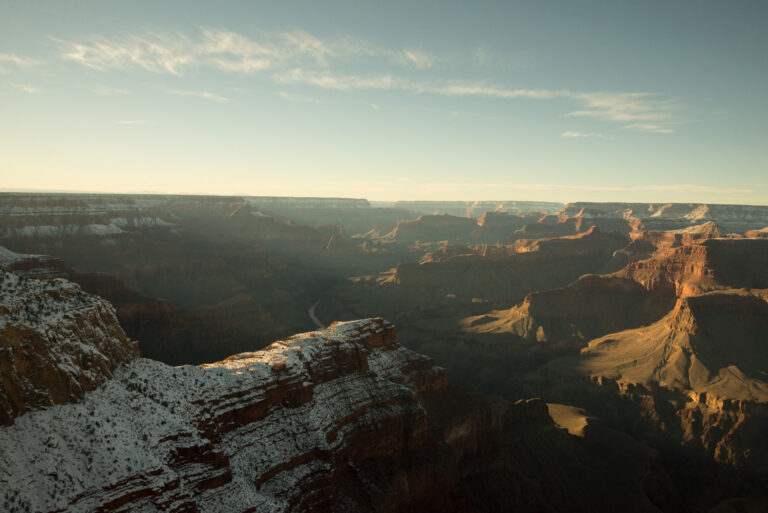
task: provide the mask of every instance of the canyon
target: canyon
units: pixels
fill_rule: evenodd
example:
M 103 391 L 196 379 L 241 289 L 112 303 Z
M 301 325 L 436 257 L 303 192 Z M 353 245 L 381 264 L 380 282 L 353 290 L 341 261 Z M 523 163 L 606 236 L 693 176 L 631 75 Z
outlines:
M 130 195 L 0 194 L 0 457 L 0 500 L 8 511 L 671 511 L 764 511 L 768 500 L 768 324 L 768 207 L 689 204 L 501 202 L 370 202 L 360 199 Z
M 0 437 L 0 479 L 4 511 L 493 511 L 510 508 L 528 511 L 576 506 L 579 511 L 608 511 L 625 503 L 634 503 L 636 512 L 654 510 L 653 501 L 677 501 L 661 474 L 650 478 L 646 475 L 658 465 L 656 454 L 634 443 L 622 441 L 641 457 L 622 475 L 610 475 L 594 448 L 578 446 L 549 416 L 546 404 L 536 398 L 510 403 L 499 398 L 470 395 L 448 384 L 445 369 L 397 344 L 393 325 L 379 318 L 335 324 L 325 330 L 298 335 L 274 343 L 260 351 L 237 354 L 214 364 L 174 367 L 137 356 L 134 345 L 122 334 L 113 310 L 105 308 L 96 319 L 90 316 L 91 307 L 104 302 L 64 280 L 24 277 L 4 270 L 3 290 L 11 293 L 3 305 L 4 330 L 27 330 L 26 342 L 47 334 L 59 318 L 70 319 L 83 329 L 94 324 L 117 336 L 107 362 L 121 364 L 104 375 L 99 387 L 86 394 L 72 387 L 54 395 L 48 375 L 59 375 L 62 386 L 73 376 L 61 376 L 58 343 L 36 348 L 53 356 L 37 362 L 33 371 L 21 366 L 2 370 L 30 388 L 20 402 L 14 383 L 3 382 L 2 404 L 16 401 L 18 408 L 4 416 Z M 17 312 L 38 302 L 34 295 L 43 286 L 51 304 L 38 316 L 21 316 Z M 101 357 L 103 337 L 86 332 L 68 335 Z M 92 363 L 83 358 L 67 360 L 68 373 L 86 375 Z M 562 469 L 602 476 L 604 481 L 560 477 Z M 11 340 L 2 352 L 23 355 L 28 353 Z M 53 397 L 53 403 L 41 402 L 39 396 Z

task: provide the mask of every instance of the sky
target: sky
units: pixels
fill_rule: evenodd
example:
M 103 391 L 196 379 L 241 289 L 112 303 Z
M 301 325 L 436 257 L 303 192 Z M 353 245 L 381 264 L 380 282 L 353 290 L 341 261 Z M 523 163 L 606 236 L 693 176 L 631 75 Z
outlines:
M 196 1 L 0 0 L 0 191 L 27 190 L 357 197 L 379 200 L 514 200 L 690 202 L 768 204 L 768 1 L 687 1 L 375 2 L 366 0 L 322 2 Z

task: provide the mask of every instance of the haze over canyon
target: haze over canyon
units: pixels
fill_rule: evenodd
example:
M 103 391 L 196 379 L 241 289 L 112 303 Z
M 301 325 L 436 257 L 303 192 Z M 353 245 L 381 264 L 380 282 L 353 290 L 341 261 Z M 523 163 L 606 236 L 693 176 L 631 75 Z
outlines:
M 768 494 L 768 207 L 708 204 L 497 202 L 418 202 L 372 203 L 362 199 L 254 197 L 0 193 L 0 503 L 5 511 L 432 511 L 481 512 L 510 511 L 765 511 Z

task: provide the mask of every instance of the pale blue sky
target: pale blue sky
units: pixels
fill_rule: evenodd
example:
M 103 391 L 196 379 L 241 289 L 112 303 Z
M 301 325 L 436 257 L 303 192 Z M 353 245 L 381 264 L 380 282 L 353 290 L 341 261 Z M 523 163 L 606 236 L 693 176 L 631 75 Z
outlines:
M 768 1 L 604 2 L 308 2 L 0 1 L 0 190 L 15 189 L 366 197 L 370 199 L 498 199 L 670 201 L 768 204 Z

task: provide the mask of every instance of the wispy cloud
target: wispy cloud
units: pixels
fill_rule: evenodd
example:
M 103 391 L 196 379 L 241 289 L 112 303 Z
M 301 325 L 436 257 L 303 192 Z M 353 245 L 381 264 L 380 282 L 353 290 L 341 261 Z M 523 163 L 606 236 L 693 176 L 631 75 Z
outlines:
M 40 64 L 39 61 L 25 57 L 20 57 L 14 53 L 0 53 L 0 74 L 9 73 L 10 68 L 28 68 L 36 66 Z
M 21 84 L 10 82 L 9 81 L 9 85 L 18 90 L 25 93 L 30 94 L 36 94 L 42 91 L 37 87 L 25 84 Z
M 513 89 L 482 82 L 480 83 L 457 83 L 446 85 L 439 85 L 427 83 L 418 84 L 415 89 L 422 92 L 426 92 L 450 96 L 476 96 L 506 99 L 514 99 L 518 98 L 546 100 L 572 97 L 573 93 L 561 90 L 527 89 Z
M 268 73 L 268 77 L 281 84 L 299 84 L 340 91 L 369 90 L 395 90 L 444 96 L 481 97 L 502 99 L 557 100 L 571 103 L 563 107 L 565 117 L 596 119 L 619 123 L 628 130 L 666 134 L 676 132 L 670 125 L 677 124 L 679 107 L 676 101 L 646 92 L 574 91 L 562 89 L 514 88 L 487 81 L 459 81 L 444 79 L 424 79 L 415 71 L 403 74 L 405 68 L 431 68 L 444 59 L 419 49 L 409 48 L 383 48 L 362 40 L 348 37 L 321 38 L 301 30 L 278 32 L 261 32 L 248 35 L 233 31 L 214 29 L 202 29 L 195 37 L 180 33 L 171 35 L 151 33 L 123 37 L 97 38 L 82 42 L 59 41 L 62 58 L 95 69 L 124 69 L 139 68 L 150 72 L 180 75 L 189 68 L 205 68 L 241 74 Z M 339 72 L 336 63 L 342 62 L 346 64 L 357 61 L 374 62 L 382 71 L 363 74 L 352 71 Z M 229 100 L 217 94 L 181 92 L 175 93 L 222 102 Z M 478 58 L 485 58 L 482 50 Z
M 573 93 L 573 96 L 581 100 L 586 108 L 568 113 L 567 115 L 573 117 L 588 117 L 616 121 L 662 121 L 670 118 L 670 112 L 674 107 L 674 102 L 667 100 L 660 100 L 648 93 L 612 93 L 598 92 L 596 93 L 583 93 L 579 94 Z
M 134 120 L 124 120 L 118 121 L 118 124 L 125 125 L 133 125 L 146 124 L 147 122 L 146 120 L 136 119 Z
M 226 103 L 230 101 L 229 99 L 216 93 L 205 91 L 187 91 L 173 90 L 167 92 L 174 95 L 192 97 L 196 97 L 204 99 L 221 103 Z
M 282 91 L 278 93 L 278 96 L 288 101 L 298 103 L 312 103 L 316 104 L 321 102 L 319 99 L 313 97 L 301 95 L 297 95 L 289 92 Z
M 422 51 L 416 50 L 405 49 L 402 53 L 406 63 L 410 64 L 418 68 L 429 68 L 433 66 L 437 60 L 436 57 L 428 53 Z
M 167 73 L 178 75 L 184 67 L 194 63 L 195 59 L 193 54 L 189 50 L 193 44 L 182 34 L 171 36 L 156 34 L 141 36 L 131 36 L 123 38 L 110 39 L 102 37 L 86 43 L 77 43 L 54 39 L 62 48 L 61 57 L 87 67 L 98 70 L 115 69 L 127 69 L 133 67 L 138 67 L 156 73 Z
M 567 138 L 600 138 L 602 139 L 609 138 L 609 136 L 599 133 L 588 133 L 572 131 L 561 132 L 561 136 Z
M 337 74 L 327 70 L 318 71 L 295 68 L 286 71 L 274 74 L 273 78 L 279 82 L 289 84 L 307 84 L 323 88 L 346 91 L 364 89 L 410 89 L 407 82 L 388 74 L 364 76 L 349 74 Z
M 532 89 L 513 89 L 485 82 L 465 82 L 443 83 L 431 81 L 415 81 L 390 74 L 366 75 L 338 74 L 326 69 L 318 71 L 296 68 L 272 75 L 274 79 L 283 83 L 306 84 L 324 88 L 345 91 L 360 89 L 400 90 L 447 96 L 472 96 L 505 99 L 559 100 L 572 101 L 584 108 L 565 114 L 571 117 L 591 117 L 609 121 L 624 122 L 646 120 L 654 120 L 658 123 L 631 123 L 625 127 L 633 130 L 669 134 L 675 131 L 667 126 L 675 121 L 675 102 L 668 100 L 660 100 L 654 95 L 647 93 L 622 93 L 600 92 L 587 93 L 564 90 Z
M 635 123 L 633 124 L 627 125 L 623 128 L 644 132 L 649 132 L 665 134 L 670 134 L 675 132 L 675 130 L 668 127 L 661 126 L 656 124 L 648 123 Z
M 492 56 L 491 52 L 486 48 L 482 46 L 478 46 L 472 54 L 472 58 L 475 63 L 481 65 L 486 65 L 491 62 Z
M 129 93 L 129 91 L 124 89 L 105 86 L 96 86 L 91 88 L 91 91 L 99 95 L 105 96 L 114 95 L 125 95 Z
M 186 68 L 200 66 L 241 73 L 253 73 L 269 69 L 284 68 L 310 63 L 325 66 L 333 60 L 346 60 L 377 57 L 383 57 L 391 62 L 423 68 L 432 67 L 437 61 L 436 57 L 424 51 L 411 49 L 393 50 L 385 49 L 361 40 L 350 38 L 337 38 L 324 40 L 301 30 L 267 33 L 261 33 L 255 38 L 234 31 L 203 29 L 198 37 L 193 38 L 181 33 L 171 35 L 152 33 L 113 38 L 100 37 L 84 42 L 76 42 L 54 39 L 61 47 L 61 57 L 93 69 L 122 69 L 139 68 L 156 73 L 181 74 Z

